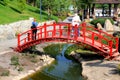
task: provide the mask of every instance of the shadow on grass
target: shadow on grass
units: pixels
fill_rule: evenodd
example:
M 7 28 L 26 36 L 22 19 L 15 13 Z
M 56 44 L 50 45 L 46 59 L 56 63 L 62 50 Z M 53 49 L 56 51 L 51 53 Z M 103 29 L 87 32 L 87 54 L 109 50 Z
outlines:
M 48 13 L 43 11 L 41 11 L 41 15 L 42 15 L 46 16 L 43 18 L 46 20 L 52 20 L 55 19 L 51 16 L 53 15 L 48 15 Z M 29 9 L 29 11 L 39 14 L 40 14 L 40 10 L 35 10 Z
M 35 9 L 37 10 L 27 9 L 30 11 L 35 13 L 40 14 L 40 10 Z M 48 14 L 42 11 L 41 10 L 41 14 L 44 15 L 48 15 Z
M 4 4 L 3 1 L 0 1 L 0 4 L 4 6 L 6 6 L 5 2 Z
M 22 12 L 18 10 L 13 7 L 10 6 L 10 8 L 16 12 L 17 12 L 21 14 Z

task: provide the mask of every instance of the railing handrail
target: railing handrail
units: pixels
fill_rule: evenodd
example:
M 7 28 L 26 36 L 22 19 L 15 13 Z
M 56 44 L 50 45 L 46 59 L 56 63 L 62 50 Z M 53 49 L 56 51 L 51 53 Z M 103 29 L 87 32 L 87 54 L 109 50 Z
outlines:
M 72 40 L 70 39 L 77 41 L 78 39 L 78 34 L 77 36 L 78 32 L 77 33 L 78 29 L 77 31 L 78 27 L 79 26 L 75 26 L 74 31 L 74 33 L 70 31 L 72 31 L 72 25 L 67 23 L 54 23 L 52 24 L 45 24 L 36 28 L 38 31 L 37 35 L 38 39 L 46 39 L 51 36 L 48 36 L 48 34 L 52 34 L 51 37 L 52 38 L 65 38 L 62 36 L 67 35 L 65 36 L 67 40 L 68 39 Z M 82 23 L 79 27 L 83 28 L 79 31 L 83 32 L 82 37 L 85 43 L 87 37 L 88 40 L 88 38 L 92 40 L 91 44 L 94 44 L 95 42 L 99 42 L 101 45 L 102 48 L 104 44 L 104 46 L 108 46 L 108 47 L 110 50 L 110 57 L 112 54 L 112 50 L 114 45 L 117 52 L 118 50 L 118 38 L 114 37 L 111 35 L 101 30 L 99 30 L 91 26 L 87 26 L 84 22 L 84 26 Z M 31 29 L 29 30 L 24 32 L 20 34 L 18 34 L 18 47 L 22 46 L 23 45 L 32 42 L 30 41 L 35 41 L 33 40 L 32 39 L 32 30 L 33 30 L 35 29 Z M 95 36 L 98 36 L 101 40 L 99 41 L 94 40 Z M 107 41 L 109 43 L 107 44 L 102 43 L 102 39 L 103 40 Z M 108 35 L 107 36 L 111 38 L 109 39 L 108 37 L 108 39 L 102 35 L 100 34 Z M 94 30 L 98 32 L 93 32 L 92 30 L 88 30 L 85 28 L 89 28 Z M 74 36 L 75 34 L 74 38 L 71 38 L 72 33 Z M 116 41 L 115 45 L 114 42 L 111 40 L 115 40 Z M 52 27 L 52 29 L 50 30 L 47 28 Z M 59 37 L 58 35 L 59 33 Z M 94 46 L 96 45 L 92 45 Z M 65 28 L 66 27 L 68 28 Z M 67 31 L 64 31 L 65 30 Z

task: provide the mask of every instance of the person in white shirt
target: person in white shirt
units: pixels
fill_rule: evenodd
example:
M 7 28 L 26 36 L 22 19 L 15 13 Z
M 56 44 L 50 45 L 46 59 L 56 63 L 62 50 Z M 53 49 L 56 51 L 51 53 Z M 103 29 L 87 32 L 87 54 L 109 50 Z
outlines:
M 72 30 L 74 33 L 74 27 L 75 25 L 79 26 L 81 21 L 80 18 L 77 13 L 75 13 L 73 18 L 72 21 Z M 80 31 L 78 27 L 78 33 L 80 36 Z
M 72 21 L 72 26 L 75 26 L 77 23 L 77 27 L 79 25 L 81 21 L 80 18 L 77 13 L 75 13 L 73 18 Z

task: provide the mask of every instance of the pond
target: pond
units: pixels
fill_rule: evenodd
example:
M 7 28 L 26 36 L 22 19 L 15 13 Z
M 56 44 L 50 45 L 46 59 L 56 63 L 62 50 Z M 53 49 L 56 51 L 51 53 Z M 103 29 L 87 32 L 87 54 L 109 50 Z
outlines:
M 44 67 L 39 71 L 36 72 L 36 73 L 29 76 L 21 80 L 83 80 L 83 76 L 82 78 L 81 73 L 82 71 L 81 64 L 73 60 L 71 60 L 67 59 L 64 55 L 64 53 L 67 48 L 68 47 L 64 47 L 62 50 L 62 52 L 56 56 L 55 61 L 50 65 Z M 68 46 L 70 46 L 69 44 Z

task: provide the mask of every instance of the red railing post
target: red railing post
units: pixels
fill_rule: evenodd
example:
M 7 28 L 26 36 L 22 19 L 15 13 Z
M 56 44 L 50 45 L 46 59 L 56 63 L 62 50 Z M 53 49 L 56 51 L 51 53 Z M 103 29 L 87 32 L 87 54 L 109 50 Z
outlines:
M 94 32 L 92 32 L 92 45 L 94 45 Z
M 40 27 L 40 33 L 39 31 L 40 37 L 42 40 L 42 35 L 43 31 L 42 33 L 43 26 Z
M 74 39 L 77 40 L 78 34 L 77 24 L 76 26 L 75 24 L 74 29 Z
M 17 38 L 18 40 L 18 48 L 20 45 L 20 35 L 19 33 L 17 37 L 19 38 Z
M 70 37 L 70 24 L 68 24 L 68 31 L 67 29 L 68 33 L 68 40 Z
M 27 35 L 28 37 L 28 41 L 30 41 L 30 35 L 31 35 L 29 31 Z
M 118 53 L 119 40 L 119 38 L 117 37 L 115 38 L 116 42 L 116 49 Z
M 47 33 L 46 28 L 47 24 L 46 26 L 46 22 L 44 25 L 44 38 L 46 38 Z
M 59 24 L 60 36 L 61 39 L 62 33 L 61 24 Z
M 53 26 L 53 36 L 57 35 L 56 34 L 56 23 L 54 21 Z
M 84 22 L 82 23 L 83 31 L 84 43 L 86 40 L 86 35 L 85 37 L 86 27 L 86 23 Z
M 38 29 L 39 31 L 38 35 L 38 39 L 40 39 L 40 26 Z
M 111 39 L 109 42 L 109 48 L 110 50 L 109 55 L 112 56 L 112 47 L 113 43 Z

